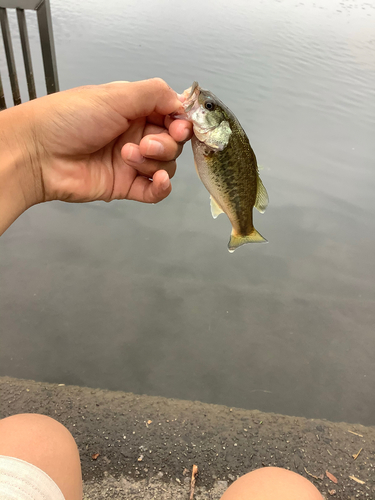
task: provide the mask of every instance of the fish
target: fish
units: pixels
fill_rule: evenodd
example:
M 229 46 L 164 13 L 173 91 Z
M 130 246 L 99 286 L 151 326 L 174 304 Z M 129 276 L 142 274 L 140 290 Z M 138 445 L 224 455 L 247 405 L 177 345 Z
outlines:
M 196 170 L 200 179 L 210 194 L 212 216 L 216 219 L 221 213 L 225 213 L 231 222 L 232 229 L 228 246 L 229 252 L 233 252 L 239 247 L 248 243 L 266 243 L 267 241 L 253 226 L 253 210 L 254 206 L 261 214 L 265 211 L 269 202 L 268 194 L 260 178 L 256 157 L 245 132 L 235 115 L 225 104 L 210 91 L 202 89 L 196 81 L 192 86 L 183 92 L 184 100 L 179 118 L 184 118 L 192 122 L 194 134 L 192 138 L 192 146 Z

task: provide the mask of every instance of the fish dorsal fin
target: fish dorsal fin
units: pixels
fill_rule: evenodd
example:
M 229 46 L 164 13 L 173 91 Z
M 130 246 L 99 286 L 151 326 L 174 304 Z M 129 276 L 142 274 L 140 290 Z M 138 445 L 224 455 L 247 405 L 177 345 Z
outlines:
M 257 193 L 254 207 L 261 213 L 264 213 L 268 205 L 269 201 L 268 194 L 262 182 L 258 173 L 257 174 Z
M 224 213 L 220 206 L 218 204 L 212 196 L 211 194 L 210 196 L 210 201 L 212 217 L 215 219 L 222 213 Z

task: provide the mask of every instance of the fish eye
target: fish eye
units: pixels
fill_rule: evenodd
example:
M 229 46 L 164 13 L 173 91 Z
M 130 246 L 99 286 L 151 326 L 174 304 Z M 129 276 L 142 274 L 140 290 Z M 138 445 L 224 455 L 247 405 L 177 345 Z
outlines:
M 215 108 L 215 104 L 211 101 L 206 101 L 204 104 L 205 108 L 210 111 L 213 111 Z

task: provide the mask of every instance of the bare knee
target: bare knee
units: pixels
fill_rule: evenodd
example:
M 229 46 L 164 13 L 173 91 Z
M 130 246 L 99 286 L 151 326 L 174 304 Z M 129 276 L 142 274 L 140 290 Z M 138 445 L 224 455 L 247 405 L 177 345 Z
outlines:
M 0 420 L 0 455 L 12 456 L 31 463 L 46 472 L 59 486 L 67 500 L 81 498 L 79 491 L 81 487 L 81 473 L 78 449 L 72 435 L 62 424 L 47 416 L 36 414 L 19 414 Z
M 274 467 L 267 467 L 255 470 L 241 477 L 230 486 L 223 495 L 221 500 L 322 500 L 322 496 L 312 483 L 299 474 L 285 469 Z
M 26 431 L 26 435 L 30 435 L 34 432 L 44 435 L 52 434 L 53 435 L 58 436 L 64 440 L 66 439 L 74 443 L 74 438 L 65 426 L 49 416 L 33 413 L 25 413 L 21 414 L 18 414 L 7 417 L 0 420 L 0 432 L 14 431 L 18 434 Z
M 76 445 L 73 437 L 69 431 L 61 424 L 57 421 L 47 416 L 38 414 L 19 414 L 0 420 L 0 433 L 1 437 L 0 448 L 0 454 L 7 455 L 11 455 L 26 460 L 21 455 L 25 456 L 32 452 L 34 457 L 38 455 L 38 451 L 45 454 L 47 447 L 50 455 L 55 450 L 60 450 L 60 453 L 68 453 L 76 450 Z M 29 447 L 35 444 L 34 451 Z

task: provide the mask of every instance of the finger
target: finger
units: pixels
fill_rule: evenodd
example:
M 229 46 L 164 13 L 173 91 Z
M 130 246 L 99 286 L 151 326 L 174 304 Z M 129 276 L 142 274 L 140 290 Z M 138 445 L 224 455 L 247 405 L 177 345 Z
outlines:
M 118 165 L 123 165 L 124 157 L 122 153 L 124 146 L 128 144 L 133 145 L 139 144 L 142 137 L 144 128 L 145 121 L 144 117 L 131 122 L 131 124 L 127 131 L 119 136 L 117 139 L 115 147 L 113 148 L 112 161 L 116 169 L 118 168 Z M 133 158 L 135 158 L 136 163 L 140 163 L 144 160 L 142 158 L 138 153 L 138 157 L 136 149 L 131 152 Z M 125 155 L 129 155 L 128 151 Z M 138 150 L 139 152 L 139 148 L 137 145 Z
M 160 161 L 153 159 L 146 158 L 142 156 L 139 150 L 139 146 L 133 144 L 131 145 L 127 145 L 123 148 L 122 155 L 123 160 L 125 161 L 127 165 L 137 170 L 140 174 L 145 176 L 151 179 L 158 170 L 165 170 L 168 174 L 170 179 L 174 176 L 176 171 L 176 160 L 166 161 Z
M 129 123 L 130 125 L 126 131 L 118 137 L 117 142 L 117 148 L 122 148 L 124 144 L 129 143 L 139 144 L 140 141 L 144 134 L 145 124 L 145 118 L 139 118 Z
M 140 151 L 140 147 L 135 144 L 127 144 L 122 148 L 121 155 L 126 164 L 135 169 L 140 173 L 148 177 L 152 177 L 159 170 L 166 170 L 171 179 L 175 174 L 176 168 L 176 164 L 175 160 L 163 161 L 159 161 L 154 159 L 150 159 L 143 156 Z
M 154 112 L 147 116 L 147 121 L 148 123 L 160 126 L 164 128 L 164 123 L 165 115 L 161 115 L 160 113 Z
M 142 138 L 139 144 L 140 154 L 145 157 L 155 159 L 161 161 L 168 161 L 176 159 L 181 153 L 183 145 L 178 143 L 167 133 L 163 133 L 155 135 L 148 135 Z
M 147 159 L 140 153 L 139 145 L 132 143 L 126 143 L 121 150 L 121 156 L 124 162 L 136 168 Z
M 145 136 L 153 134 L 159 134 L 164 133 L 168 134 L 168 131 L 164 126 L 160 126 L 152 124 L 146 123 L 145 127 L 144 128 L 142 136 Z
M 168 196 L 171 191 L 171 184 L 167 172 L 161 170 L 155 173 L 152 180 L 142 176 L 137 176 L 134 181 L 128 193 L 127 199 L 146 203 L 155 203 L 159 202 Z
M 185 120 L 177 120 L 180 122 L 172 127 L 172 132 L 175 137 L 172 138 L 179 139 L 175 142 L 185 142 L 191 138 L 192 134 L 192 125 L 188 122 L 183 121 Z M 146 123 L 143 133 L 143 136 L 154 134 L 158 134 L 165 133 L 171 135 L 169 130 L 167 128 L 152 124 Z
M 165 119 L 165 124 L 171 136 L 176 142 L 183 143 L 191 139 L 193 132 L 193 124 L 186 120 L 180 120 L 178 119 L 174 120 L 170 117 L 168 115 Z
M 116 82 L 102 85 L 103 91 L 103 99 L 112 107 L 124 117 L 131 120 L 141 117 L 149 116 L 153 113 L 158 113 L 162 115 L 166 115 L 174 112 L 181 108 L 181 103 L 178 98 L 176 92 L 171 89 L 162 79 L 156 78 L 153 79 L 129 83 Z

